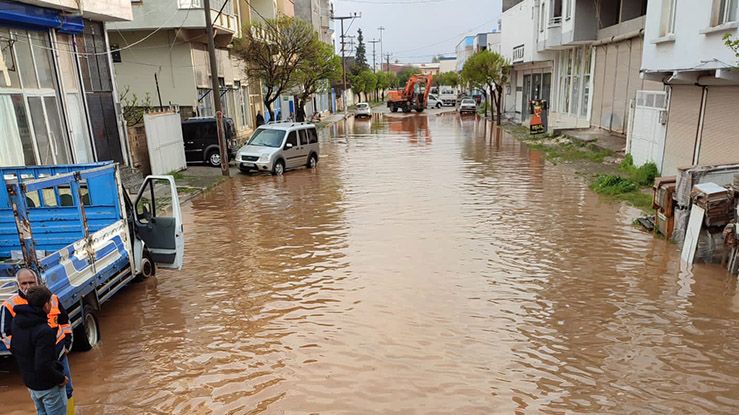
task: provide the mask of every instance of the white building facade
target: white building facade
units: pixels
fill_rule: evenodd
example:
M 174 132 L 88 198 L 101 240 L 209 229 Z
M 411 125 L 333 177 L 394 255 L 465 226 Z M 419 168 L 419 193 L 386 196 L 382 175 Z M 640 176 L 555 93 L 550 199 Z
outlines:
M 513 65 L 510 93 L 507 92 L 507 100 L 515 90 L 522 93 L 506 103 L 506 112 L 514 119 L 525 121 L 526 115 L 518 116 L 530 96 L 549 101 L 549 129 L 600 128 L 619 135 L 627 135 L 630 119 L 630 109 L 638 90 L 661 90 L 661 85 L 640 78 L 640 73 L 647 0 L 604 0 L 597 2 L 588 0 L 509 0 L 503 3 L 503 52 Z M 531 79 L 520 80 L 522 67 L 531 72 Z M 535 72 L 542 72 L 538 78 Z
M 723 35 L 728 34 L 736 38 L 739 34 L 737 17 L 739 2 L 735 0 L 706 0 L 696 1 L 650 0 L 647 8 L 642 69 L 643 77 L 665 85 L 666 103 L 663 116 L 644 126 L 645 132 L 655 125 L 663 128 L 658 129 L 659 134 L 643 135 L 652 141 L 651 146 L 663 150 L 651 153 L 651 157 L 661 169 L 663 175 L 674 175 L 679 168 L 694 165 L 707 165 L 737 162 L 739 143 L 736 139 L 736 133 L 730 120 L 739 94 L 739 74 L 735 69 L 738 63 L 735 54 L 724 44 Z M 642 132 L 640 127 L 635 135 Z M 643 105 L 649 102 L 637 102 Z
M 72 0 L 36 1 L 23 2 L 2 0 L 0 4 L 0 111 L 0 125 L 3 129 L 3 137 L 0 141 L 0 166 L 64 164 L 111 160 L 128 164 L 128 151 L 121 117 L 118 110 L 118 102 L 105 28 L 106 22 L 131 19 L 131 6 L 128 0 L 92 0 L 82 3 Z
M 537 46 L 537 33 L 536 28 L 539 9 L 537 0 L 508 0 L 503 2 L 502 27 L 500 48 L 502 56 L 512 65 L 508 82 L 505 86 L 503 112 L 505 117 L 516 122 L 526 122 L 529 117 L 529 100 L 536 99 L 551 100 L 552 77 L 553 67 L 553 54 L 547 51 L 540 51 Z

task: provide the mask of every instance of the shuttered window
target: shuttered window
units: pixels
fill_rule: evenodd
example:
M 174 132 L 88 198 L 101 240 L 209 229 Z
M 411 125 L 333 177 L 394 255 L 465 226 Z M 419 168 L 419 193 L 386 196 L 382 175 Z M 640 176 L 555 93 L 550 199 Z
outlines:
M 735 162 L 739 151 L 739 143 L 735 126 L 732 121 L 736 114 L 735 106 L 737 97 L 739 97 L 739 87 L 709 87 L 706 104 L 704 123 L 698 160 L 699 164 L 717 164 Z
M 671 88 L 669 111 L 669 117 L 665 147 L 662 176 L 676 175 L 678 167 L 686 167 L 692 165 L 693 154 L 695 145 L 702 95 L 702 88 L 690 85 L 676 85 Z

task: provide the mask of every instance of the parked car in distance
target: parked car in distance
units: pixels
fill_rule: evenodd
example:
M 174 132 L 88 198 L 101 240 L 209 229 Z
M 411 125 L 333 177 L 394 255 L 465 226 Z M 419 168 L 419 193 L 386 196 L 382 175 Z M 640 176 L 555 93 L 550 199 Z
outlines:
M 356 106 L 355 114 L 355 118 L 371 118 L 372 112 L 370 105 L 367 103 L 358 103 Z
M 458 110 L 460 115 L 469 114 L 476 114 L 477 110 L 477 105 L 474 99 L 470 98 L 464 98 L 460 103 Z
M 441 108 L 443 105 L 442 101 L 437 96 L 433 94 L 429 94 L 427 104 L 427 108 Z
M 309 168 L 315 168 L 318 162 L 319 147 L 317 130 L 314 124 L 291 122 L 278 122 L 260 126 L 253 134 L 247 143 L 238 151 L 237 160 L 240 170 L 245 173 L 252 171 L 270 172 L 274 175 L 282 175 L 286 170 L 305 166 Z
M 218 139 L 216 121 L 215 117 L 194 117 L 186 120 L 181 123 L 186 159 L 187 163 L 205 163 L 214 167 L 219 167 L 221 162 L 220 149 Z M 225 137 L 227 143 L 229 160 L 233 159 L 236 153 L 238 146 L 234 124 L 231 118 L 224 117 L 223 121 Z

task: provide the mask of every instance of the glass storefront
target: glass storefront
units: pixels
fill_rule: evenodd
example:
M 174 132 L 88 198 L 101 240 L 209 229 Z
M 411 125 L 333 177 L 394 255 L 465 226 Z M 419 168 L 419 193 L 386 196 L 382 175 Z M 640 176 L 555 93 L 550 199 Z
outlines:
M 61 96 L 54 60 L 50 35 L 49 31 L 35 31 L 16 29 L 0 28 L 0 47 L 2 54 L 0 65 L 0 124 L 4 129 L 5 136 L 0 147 L 0 165 L 66 164 L 73 161 L 70 149 L 68 134 L 62 113 Z
M 591 47 L 580 47 L 559 52 L 558 71 L 558 94 L 557 111 L 561 113 L 565 113 L 574 117 L 587 118 L 590 95 L 591 63 Z

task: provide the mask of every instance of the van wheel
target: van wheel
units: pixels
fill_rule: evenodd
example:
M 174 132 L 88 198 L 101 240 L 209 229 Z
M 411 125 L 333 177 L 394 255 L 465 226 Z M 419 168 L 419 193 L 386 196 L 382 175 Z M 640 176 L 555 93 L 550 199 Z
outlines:
M 81 324 L 74 329 L 74 341 L 73 346 L 75 350 L 82 351 L 89 351 L 99 343 L 101 337 L 96 313 L 89 304 L 84 304 L 82 307 L 82 319 Z
M 213 167 L 220 167 L 221 163 L 221 159 L 220 154 L 218 150 L 211 150 L 208 154 L 206 160 L 209 165 Z
M 156 275 L 156 265 L 148 250 L 144 250 L 141 266 L 141 272 L 135 277 L 134 281 L 139 282 L 143 281 Z
M 273 175 L 277 176 L 281 176 L 284 174 L 285 168 L 284 162 L 281 160 L 279 160 L 275 162 L 272 172 Z
M 312 169 L 316 168 L 318 160 L 316 155 L 312 153 L 309 158 L 307 164 L 307 168 Z

